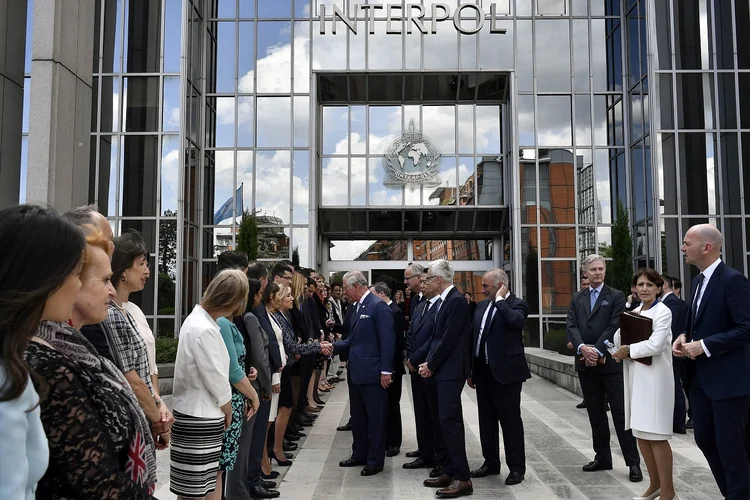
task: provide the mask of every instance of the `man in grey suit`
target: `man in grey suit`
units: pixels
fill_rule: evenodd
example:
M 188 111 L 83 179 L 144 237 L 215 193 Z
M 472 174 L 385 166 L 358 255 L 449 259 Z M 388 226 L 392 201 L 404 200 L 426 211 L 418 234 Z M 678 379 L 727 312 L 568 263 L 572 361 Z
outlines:
M 578 373 L 592 430 L 593 445 L 596 456 L 593 461 L 583 466 L 583 470 L 587 472 L 612 469 L 612 456 L 610 446 L 610 433 L 606 409 L 606 401 L 610 404 L 612 416 L 618 439 L 626 464 L 629 468 L 629 477 L 632 482 L 642 481 L 643 477 L 639 466 L 640 460 L 635 439 L 630 431 L 625 430 L 623 373 L 622 364 L 614 362 L 605 347 L 605 340 L 613 341 L 613 337 L 619 326 L 619 317 L 626 307 L 623 293 L 604 284 L 606 269 L 604 258 L 595 253 L 585 258 L 581 266 L 589 280 L 589 288 L 573 294 L 567 318 L 566 334 L 571 341 L 577 354 L 575 366 Z

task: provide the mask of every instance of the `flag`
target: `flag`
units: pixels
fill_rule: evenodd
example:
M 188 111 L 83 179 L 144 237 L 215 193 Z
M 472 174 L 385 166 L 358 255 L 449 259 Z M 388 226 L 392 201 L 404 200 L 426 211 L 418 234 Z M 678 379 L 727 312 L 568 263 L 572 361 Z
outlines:
M 225 220 L 233 217 L 233 213 L 235 217 L 241 215 L 243 212 L 243 183 L 238 188 L 236 194 L 237 205 L 236 206 L 236 212 L 232 210 L 234 203 L 234 198 L 230 197 L 219 209 L 214 215 L 214 225 L 218 225 Z

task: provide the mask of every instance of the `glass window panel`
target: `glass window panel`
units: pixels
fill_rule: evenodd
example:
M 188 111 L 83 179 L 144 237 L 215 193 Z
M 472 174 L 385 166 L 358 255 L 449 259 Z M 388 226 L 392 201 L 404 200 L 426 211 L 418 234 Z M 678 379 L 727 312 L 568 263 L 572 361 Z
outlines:
M 350 205 L 366 205 L 367 180 L 367 174 L 366 170 L 367 162 L 366 158 L 356 157 L 352 157 L 350 164 Z
M 163 121 L 162 130 L 166 132 L 169 131 L 179 131 L 180 119 L 180 78 L 177 76 L 164 76 L 164 92 L 163 115 Z
M 539 118 L 537 143 L 541 146 L 563 146 L 572 144 L 571 102 L 570 101 L 570 96 L 538 96 L 537 100 L 539 108 L 538 111 Z
M 293 159 L 293 177 L 292 181 L 293 201 L 293 224 L 305 224 L 309 223 L 310 207 L 310 184 L 309 180 L 310 164 L 310 153 L 307 151 L 295 151 Z
M 350 148 L 351 154 L 358 154 L 365 155 L 367 143 L 366 140 L 367 135 L 366 128 L 367 124 L 366 115 L 367 108 L 364 106 L 352 106 L 349 108 L 350 114 L 350 133 L 349 131 Z
M 534 228 L 521 228 L 521 239 L 522 253 L 521 257 L 523 262 L 522 266 L 522 295 L 529 305 L 529 312 L 535 314 L 539 312 L 539 259 L 537 243 L 537 230 Z M 527 325 L 532 322 L 534 321 L 527 321 Z
M 239 150 L 237 153 L 237 185 L 242 187 L 241 193 L 242 195 L 242 206 L 243 210 L 248 210 L 252 212 L 253 206 L 252 197 L 254 184 L 253 177 L 253 167 L 254 151 Z
M 124 77 L 125 108 L 123 118 L 123 130 L 127 132 L 147 132 L 158 131 L 159 123 L 159 77 Z
M 572 15 L 577 16 L 586 16 L 588 13 L 588 0 L 572 0 Z M 594 0 L 595 2 L 602 0 Z
M 430 34 L 423 36 L 424 54 L 424 69 L 454 69 L 458 67 L 458 36 L 462 36 L 452 27 L 443 26 L 439 29 L 437 34 Z M 370 58 L 372 65 L 372 54 Z
M 692 19 L 697 21 L 687 24 L 681 29 L 675 29 L 675 52 L 677 69 L 708 69 L 713 68 L 711 40 L 712 34 L 709 26 L 710 20 L 707 10 L 707 2 L 679 2 L 673 6 L 675 20 Z
M 642 137 L 644 131 L 643 126 L 643 107 L 642 96 L 638 93 L 636 88 L 636 91 L 630 93 L 630 112 L 631 140 L 636 140 Z
M 714 133 L 685 133 L 679 135 L 680 177 L 682 208 L 683 214 L 716 214 L 718 206 L 718 188 L 716 181 L 718 176 L 715 170 L 715 155 L 716 147 Z
M 595 150 L 594 161 L 594 178 L 595 196 L 594 200 L 587 199 L 586 208 L 593 202 L 596 215 L 597 222 L 607 224 L 612 222 L 612 187 L 610 181 L 610 171 L 609 154 L 608 150 Z M 589 167 L 591 160 L 587 150 L 584 150 L 583 159 L 583 171 L 579 173 L 579 179 L 585 176 L 585 170 Z M 588 185 L 579 180 L 579 192 L 584 193 Z M 579 210 L 583 210 L 581 204 L 581 199 L 579 199 Z
M 653 216 L 653 175 L 651 161 L 650 140 L 650 136 L 647 136 L 644 140 L 644 165 L 646 189 L 645 195 L 646 207 L 646 216 L 650 218 Z
M 323 120 L 323 154 L 348 154 L 348 148 L 346 140 L 348 136 L 347 124 L 348 122 L 348 108 L 345 106 L 325 106 L 322 108 Z
M 499 20 L 495 23 L 498 28 L 507 30 L 506 34 L 490 33 L 490 22 L 486 21 L 482 29 L 479 34 L 479 68 L 483 70 L 508 69 L 515 67 L 515 55 L 513 49 L 514 25 L 512 20 Z M 498 5 L 498 16 L 500 13 L 500 5 Z
M 633 85 L 640 80 L 641 76 L 639 59 L 640 53 L 638 34 L 639 23 L 638 14 L 638 9 L 636 8 L 629 13 L 626 20 L 627 22 L 628 38 L 627 42 L 628 52 L 628 58 L 629 68 L 628 72 L 630 85 Z
M 237 146 L 242 147 L 250 147 L 254 145 L 254 114 L 253 110 L 254 106 L 254 100 L 252 96 L 239 96 L 237 99 L 238 107 L 237 111 L 238 115 L 237 122 Z
M 575 224 L 575 175 L 576 171 L 575 160 L 572 151 L 564 149 L 552 149 L 550 150 L 540 150 L 539 175 L 539 180 L 538 184 L 541 210 L 540 215 L 540 224 Z
M 456 110 L 455 106 L 424 106 L 422 110 L 423 116 L 423 133 L 434 141 L 438 146 L 443 154 L 455 154 L 456 138 Z
M 674 128 L 673 107 L 672 74 L 656 74 L 660 96 L 660 110 L 661 128 L 666 129 Z M 720 83 L 721 81 L 721 74 L 720 76 Z
M 369 106 L 369 148 L 370 154 L 374 154 L 383 153 L 388 144 L 402 132 L 402 108 L 397 106 Z M 409 123 L 405 123 L 407 128 Z M 432 137 L 434 141 L 437 138 Z
M 270 217 L 279 224 L 290 222 L 291 166 L 291 156 L 288 150 L 269 151 L 256 151 L 256 177 L 262 180 L 262 184 L 256 185 L 256 209 L 262 214 Z
M 403 188 L 394 189 L 386 187 L 383 183 L 385 179 L 385 170 L 384 170 L 381 157 L 370 157 L 368 161 L 369 170 L 368 175 L 368 184 L 369 200 L 368 204 L 371 206 L 394 206 L 402 204 L 402 196 Z
M 678 102 L 682 103 L 682 110 L 678 114 L 678 123 L 680 128 L 693 129 L 713 128 L 713 76 L 709 74 L 686 74 L 676 74 L 677 82 L 677 96 Z
M 330 23 L 327 23 L 327 30 L 325 35 L 320 34 L 319 29 L 312 29 L 313 40 L 312 45 L 312 62 L 313 70 L 347 70 L 347 38 L 348 28 L 344 27 L 342 28 L 340 23 L 336 34 L 331 33 Z M 353 42 L 359 44 L 356 53 L 357 57 L 364 59 L 364 42 L 359 41 L 365 39 L 365 32 L 358 32 L 358 36 L 352 38 Z M 360 62 L 355 64 L 361 66 Z
M 518 99 L 519 105 L 518 117 L 519 135 L 519 145 L 524 146 L 533 146 L 537 143 L 535 142 L 534 121 L 534 105 L 533 96 L 529 95 L 520 95 Z
M 258 18 L 273 18 L 282 19 L 291 18 L 292 8 L 292 0 L 275 0 L 270 2 L 262 0 L 258 2 Z M 239 1 L 243 4 L 243 0 Z M 249 3 L 253 3 L 251 0 Z
M 746 213 L 750 212 L 750 193 L 750 133 L 741 133 L 741 145 L 742 152 L 741 161 L 743 176 L 745 207 L 745 211 Z
M 643 148 L 643 142 L 640 142 L 631 148 L 632 178 L 632 184 L 633 206 L 635 221 L 639 221 L 645 218 L 645 188 Z
M 294 0 L 295 7 L 294 12 L 295 18 L 309 18 L 311 14 L 311 0 Z
M 309 143 L 309 105 L 309 96 L 294 96 L 294 146 L 299 147 L 307 147 Z
M 592 19 L 591 24 L 590 46 L 591 48 L 591 64 L 590 68 L 593 75 L 593 79 L 594 91 L 603 91 L 608 90 L 608 68 L 620 62 L 621 55 L 612 53 L 611 44 L 607 37 L 606 26 L 606 21 L 603 19 Z
M 479 158 L 476 169 L 476 180 L 477 186 L 476 191 L 479 205 L 505 205 L 503 171 L 502 163 L 493 156 Z
M 576 144 L 586 146 L 591 145 L 592 140 L 591 119 L 591 110 L 590 95 L 575 95 L 575 136 Z
M 158 280 L 158 314 L 174 314 L 175 294 L 176 264 L 177 236 L 177 224 L 176 220 L 162 219 L 159 223 L 159 235 Z
M 430 261 L 440 259 L 446 259 L 452 261 L 467 261 L 488 260 L 486 249 L 487 245 L 485 240 L 415 240 L 412 241 L 412 249 L 414 257 L 414 261 Z M 457 276 L 454 276 L 454 282 L 458 285 L 460 281 Z M 481 283 L 481 276 L 477 276 L 477 277 Z M 465 285 L 459 288 L 464 289 Z
M 303 228 L 295 227 L 293 230 L 293 236 L 292 240 L 293 248 L 292 250 L 298 253 L 300 265 L 304 267 L 308 267 L 311 265 L 309 255 L 309 228 Z
M 329 259 L 333 261 L 366 260 L 360 257 L 367 255 L 367 250 L 376 244 L 377 240 L 334 240 L 330 242 Z
M 740 122 L 742 128 L 750 128 L 750 73 L 738 73 L 739 83 L 739 87 L 738 89 L 740 97 Z
M 406 69 L 411 70 L 421 69 L 422 36 L 421 32 L 417 29 L 413 29 L 412 33 L 408 33 L 405 35 L 406 39 L 406 45 L 405 49 L 406 53 Z M 350 65 L 353 65 L 354 61 L 350 60 Z
M 735 88 L 734 73 L 718 73 L 718 87 L 717 92 L 718 96 L 719 128 L 737 128 L 737 112 Z M 745 98 L 741 98 L 742 102 Z
M 178 164 L 179 154 L 179 138 L 175 135 L 165 135 L 162 140 L 161 167 L 161 214 L 164 215 L 168 212 L 176 213 L 178 208 L 179 176 Z
M 423 188 L 417 188 L 413 190 L 411 189 L 404 189 L 404 204 L 410 206 L 420 205 L 423 203 L 421 202 Z M 432 192 L 430 189 L 430 193 L 426 193 L 425 196 L 426 198 Z
M 106 216 L 114 217 L 116 213 L 116 197 L 118 193 L 117 183 L 118 179 L 117 169 L 118 165 L 120 137 L 116 136 L 101 135 L 99 139 L 99 159 L 98 172 L 99 178 L 97 203 L 100 208 L 101 213 Z M 22 171 L 21 181 L 22 185 L 21 194 L 25 197 L 25 187 L 26 177 Z M 26 157 L 22 153 L 22 166 L 25 166 Z M 28 137 L 23 137 L 24 143 L 27 147 Z
M 160 72 L 161 26 L 161 2 L 141 2 L 133 0 L 126 2 L 125 10 L 124 31 L 125 37 L 123 53 L 125 60 L 125 71 L 135 73 L 156 73 Z
M 218 18 L 232 18 L 236 16 L 236 0 L 218 0 L 218 9 L 216 10 L 216 14 Z
M 19 203 L 23 204 L 26 200 L 26 183 L 28 168 L 28 136 L 22 136 L 21 143 L 21 157 L 20 174 L 19 197 Z
M 375 21 L 375 34 L 367 33 L 370 50 L 367 61 L 369 69 L 402 69 L 402 36 L 394 34 L 386 34 L 386 21 Z M 453 45 L 451 56 L 454 63 L 454 69 L 457 62 L 457 46 Z M 403 25 L 394 19 L 393 24 L 399 27 Z M 425 53 L 427 50 L 428 45 L 426 42 Z
M 470 154 L 474 152 L 474 107 L 471 105 L 462 105 L 457 106 L 458 128 L 458 152 Z
M 165 5 L 165 23 L 164 46 L 164 72 L 180 72 L 180 54 L 181 48 L 180 44 L 181 36 L 182 4 L 182 0 L 166 0 Z
M 233 147 L 235 142 L 235 97 L 219 97 L 214 99 L 208 98 L 215 102 L 217 119 L 216 128 L 216 136 L 215 141 L 216 147 Z
M 537 15 L 567 15 L 566 0 L 537 0 Z
M 614 133 L 614 144 L 620 146 L 624 145 L 624 130 L 623 111 L 623 107 L 622 100 L 618 100 L 612 109 L 613 119 L 612 121 Z
M 533 91 L 533 59 L 530 57 L 518 57 L 516 68 L 519 91 Z M 517 54 L 533 54 L 532 35 L 532 22 L 529 20 L 519 20 L 516 22 L 517 36 Z M 543 57 L 544 52 L 540 53 Z
M 234 93 L 236 83 L 235 66 L 236 32 L 236 24 L 233 22 L 218 22 L 216 30 L 217 32 L 217 46 L 216 55 L 218 59 L 216 66 L 216 82 L 215 91 L 221 93 Z
M 257 93 L 291 93 L 291 59 L 289 55 L 291 48 L 291 22 L 258 22 L 257 27 L 258 32 L 257 77 Z
M 257 97 L 257 147 L 287 147 L 291 146 L 292 125 L 291 108 L 291 97 Z
M 596 146 L 605 146 L 609 145 L 608 138 L 608 131 L 611 126 L 611 121 L 607 109 L 606 97 L 604 96 L 598 95 L 594 97 L 594 114 L 593 118 L 594 134 L 594 138 Z
M 476 139 L 476 150 L 477 154 L 501 154 L 501 149 L 500 110 L 500 106 L 476 106 L 476 113 L 477 132 Z M 459 128 L 459 134 L 463 133 Z
M 476 205 L 475 188 L 475 179 L 474 174 L 475 172 L 474 157 L 461 157 L 458 164 L 459 205 Z
M 734 2 L 735 14 L 734 18 L 736 27 L 735 33 L 741 38 L 741 34 L 744 35 L 744 41 L 738 40 L 736 49 L 737 53 L 738 68 L 743 69 L 750 69 L 750 43 L 747 43 L 747 36 L 750 32 L 750 6 L 746 2 L 736 1 Z M 734 30 L 726 30 L 731 33 Z
M 537 90 L 542 92 L 549 91 L 571 91 L 571 81 L 569 29 L 569 20 L 545 20 L 536 21 L 536 58 Z
M 235 192 L 234 181 L 235 170 L 234 151 L 215 151 L 215 166 L 213 174 L 214 188 L 213 213 L 217 214 L 226 201 L 234 196 Z M 227 225 L 232 223 L 232 215 L 229 211 L 229 217 L 218 220 L 214 218 L 213 222 Z M 234 199 L 233 203 L 237 203 L 237 208 L 239 208 L 239 201 Z
M 157 167 L 160 152 L 157 136 L 125 136 L 122 154 L 121 173 L 121 196 L 122 216 L 155 216 L 157 208 L 156 201 L 158 184 L 159 186 Z
M 349 188 L 348 184 L 349 174 L 347 158 L 323 158 L 321 176 L 321 197 L 323 206 L 346 206 L 348 203 L 348 192 Z
M 589 47 L 588 20 L 573 20 L 573 44 L 574 91 L 587 91 L 590 89 L 589 78 Z
M 290 230 L 288 227 L 272 226 L 270 227 L 259 227 L 258 234 L 259 247 L 258 248 L 258 256 L 262 259 L 288 259 L 290 256 L 290 242 L 289 236 Z M 266 217 L 260 216 L 259 222 L 265 219 L 270 222 L 278 222 L 277 218 L 273 217 Z
M 516 14 L 519 16 L 532 16 L 532 0 L 516 0 Z
M 293 58 L 294 64 L 294 91 L 297 93 L 309 93 L 311 73 L 310 72 L 310 37 L 308 27 L 304 25 L 295 24 L 294 40 L 293 45 L 294 54 Z
M 440 186 L 433 188 L 427 188 L 423 190 L 423 205 L 456 205 L 457 189 L 457 165 L 455 157 L 442 157 L 440 161 L 440 172 L 436 180 L 440 182 Z
M 237 91 L 240 93 L 250 93 L 254 92 L 255 47 L 255 36 L 254 29 L 255 23 L 251 22 L 240 22 L 238 25 L 238 39 L 239 45 L 238 52 Z
M 28 77 L 24 79 L 23 99 L 22 120 L 22 133 L 27 134 L 29 130 L 29 120 L 30 100 L 31 86 L 30 88 L 31 81 Z M 94 93 L 92 97 L 96 101 L 96 94 Z M 92 125 L 92 131 L 94 130 L 95 124 L 94 122 Z
M 568 261 L 542 261 L 541 266 L 542 288 L 542 312 L 545 314 L 563 314 L 567 312 L 570 307 L 571 297 L 578 289 L 579 281 L 577 278 L 577 268 L 575 259 Z

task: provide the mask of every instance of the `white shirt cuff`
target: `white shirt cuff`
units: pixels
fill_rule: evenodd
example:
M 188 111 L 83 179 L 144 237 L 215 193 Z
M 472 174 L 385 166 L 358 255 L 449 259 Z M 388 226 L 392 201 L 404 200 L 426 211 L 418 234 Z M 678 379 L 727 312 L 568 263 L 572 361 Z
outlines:
M 393 374 L 391 372 L 381 371 L 381 375 L 389 375 Z
M 281 374 L 282 373 L 273 373 L 272 376 L 272 385 L 276 385 L 280 384 Z
M 700 342 L 705 354 L 706 354 L 707 357 L 711 357 L 711 354 L 707 348 L 703 340 L 701 338 Z
M 583 344 L 580 344 L 577 348 L 577 354 L 581 354 L 581 347 L 585 345 L 585 344 L 581 343 Z

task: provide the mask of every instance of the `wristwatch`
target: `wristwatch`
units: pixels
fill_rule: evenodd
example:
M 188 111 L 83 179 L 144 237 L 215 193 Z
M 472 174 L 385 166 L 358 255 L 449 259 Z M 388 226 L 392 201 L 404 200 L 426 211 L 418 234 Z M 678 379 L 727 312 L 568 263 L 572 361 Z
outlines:
M 154 397 L 154 401 L 157 406 L 160 406 L 163 402 L 164 401 L 160 398 L 158 398 Z
M 630 358 L 630 345 L 627 345 L 625 346 L 626 350 L 626 354 L 627 358 Z

